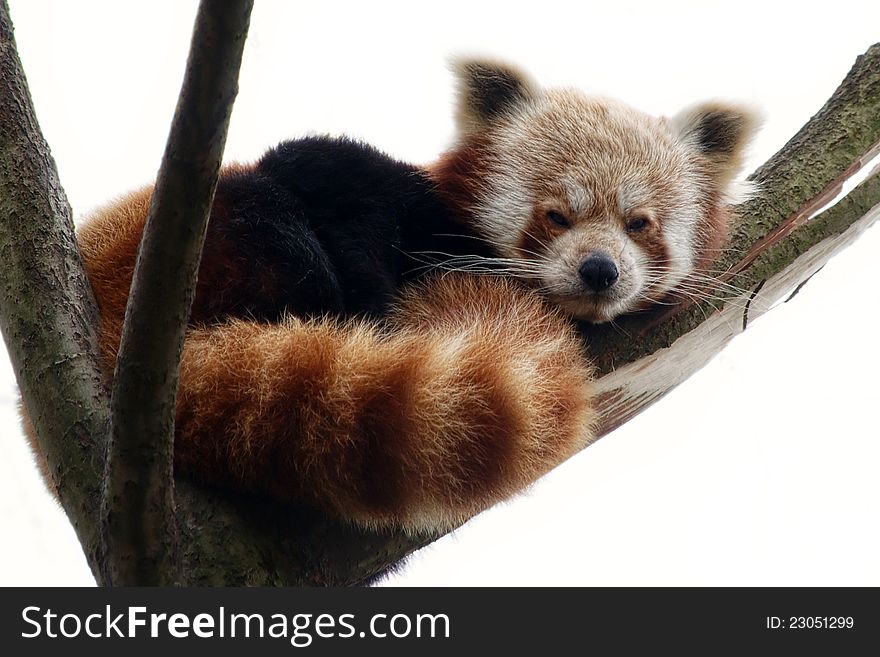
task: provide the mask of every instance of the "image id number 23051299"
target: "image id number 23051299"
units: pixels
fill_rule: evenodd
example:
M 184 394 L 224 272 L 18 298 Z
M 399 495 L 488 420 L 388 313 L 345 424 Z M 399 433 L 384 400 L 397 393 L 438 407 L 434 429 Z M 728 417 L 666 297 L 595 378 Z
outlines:
M 765 620 L 765 628 L 770 629 L 852 629 L 854 625 L 854 619 L 850 616 L 793 616 L 787 617 L 767 616 Z

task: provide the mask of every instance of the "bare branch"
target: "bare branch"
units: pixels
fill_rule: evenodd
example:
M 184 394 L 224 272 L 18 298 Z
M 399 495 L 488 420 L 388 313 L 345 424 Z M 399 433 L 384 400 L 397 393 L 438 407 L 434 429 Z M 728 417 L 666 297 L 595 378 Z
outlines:
M 173 438 L 179 362 L 210 210 L 218 177 L 232 107 L 238 88 L 238 76 L 253 0 L 202 1 L 198 10 L 186 72 L 152 200 L 133 278 L 114 381 L 111 404 L 112 420 L 107 454 L 104 501 L 106 560 L 104 578 L 107 583 L 134 585 L 168 584 L 176 581 L 176 523 L 173 494 Z
M 109 400 L 102 379 L 97 353 L 97 308 L 85 275 L 73 230 L 70 207 L 59 181 L 55 163 L 39 128 L 16 47 L 6 0 L 0 0 L 0 262 L 0 323 L 24 403 L 61 500 L 92 567 L 96 571 L 99 538 L 98 505 L 102 467 L 101 456 L 109 420 Z

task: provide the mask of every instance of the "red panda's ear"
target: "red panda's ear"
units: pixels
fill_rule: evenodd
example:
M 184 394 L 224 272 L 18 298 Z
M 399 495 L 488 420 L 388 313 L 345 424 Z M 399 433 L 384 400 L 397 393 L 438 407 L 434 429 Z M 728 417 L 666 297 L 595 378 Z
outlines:
M 460 133 L 469 134 L 483 130 L 500 116 L 513 111 L 518 107 L 536 97 L 538 93 L 537 87 L 529 77 L 510 65 L 483 59 L 457 59 L 450 63 L 457 80 L 458 86 L 458 96 L 456 116 L 457 127 Z
M 760 115 L 755 109 L 718 101 L 710 101 L 693 106 L 680 112 L 670 120 L 679 138 L 697 152 L 706 165 L 706 173 L 718 191 L 727 196 L 736 196 L 729 188 L 742 166 L 745 152 L 761 123 Z

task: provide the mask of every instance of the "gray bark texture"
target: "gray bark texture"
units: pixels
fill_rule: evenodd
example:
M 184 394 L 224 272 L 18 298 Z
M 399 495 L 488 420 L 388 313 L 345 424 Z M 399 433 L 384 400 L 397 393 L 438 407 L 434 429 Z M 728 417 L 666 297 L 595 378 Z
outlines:
M 725 280 L 743 291 L 713 290 L 713 305 L 679 306 L 664 314 L 626 323 L 626 335 L 600 328 L 585 329 L 585 347 L 600 369 L 599 388 L 604 434 L 637 414 L 695 371 L 777 299 L 792 293 L 837 252 L 880 216 L 880 177 L 875 173 L 839 203 L 817 215 L 815 211 L 880 149 L 880 44 L 862 55 L 833 97 L 789 143 L 754 174 L 761 191 L 739 211 L 731 245 L 720 264 Z M 37 125 L 12 37 L 5 0 L 0 0 L 0 255 L 5 263 L 0 274 L 0 322 L 24 399 L 67 511 L 100 584 L 114 582 L 101 558 L 99 512 L 111 404 L 98 371 L 95 304 L 82 269 L 67 204 L 48 150 Z M 311 512 L 204 487 L 176 477 L 172 512 L 179 538 L 174 574 L 164 569 L 157 580 L 192 585 L 349 585 L 363 582 L 438 536 L 363 531 Z M 161 349 L 165 377 L 179 350 L 178 334 L 186 315 L 167 318 L 171 336 Z M 153 390 L 168 389 L 169 381 L 152 379 Z M 159 455 L 159 473 L 167 473 L 167 453 Z M 167 511 L 169 498 L 159 491 L 157 505 Z M 180 261 L 191 265 L 192 251 Z
M 83 269 L 73 229 L 70 206 L 60 183 L 54 161 L 39 128 L 15 44 L 6 0 L 0 0 L 0 261 L 0 324 L 25 405 L 64 507 L 93 569 L 97 562 L 99 543 L 99 517 L 96 511 L 100 497 L 104 439 L 109 426 L 109 397 L 102 381 L 97 354 L 97 307 Z
M 134 274 L 112 389 L 110 437 L 107 448 L 102 518 L 104 555 L 102 581 L 117 584 L 161 585 L 177 582 L 177 533 L 173 479 L 174 421 L 180 360 L 204 239 L 220 169 L 253 0 L 220 3 L 204 1 L 199 6 L 184 80 L 149 210 Z

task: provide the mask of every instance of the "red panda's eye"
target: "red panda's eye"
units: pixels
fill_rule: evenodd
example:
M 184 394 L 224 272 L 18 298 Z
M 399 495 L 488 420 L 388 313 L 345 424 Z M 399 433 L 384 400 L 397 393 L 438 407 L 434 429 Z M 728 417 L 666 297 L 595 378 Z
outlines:
M 626 231 L 632 233 L 640 232 L 646 228 L 649 222 L 644 218 L 640 216 L 629 221 L 626 226 Z
M 556 211 L 547 211 L 547 218 L 552 222 L 560 227 L 569 228 L 570 224 L 566 217 L 560 213 Z

